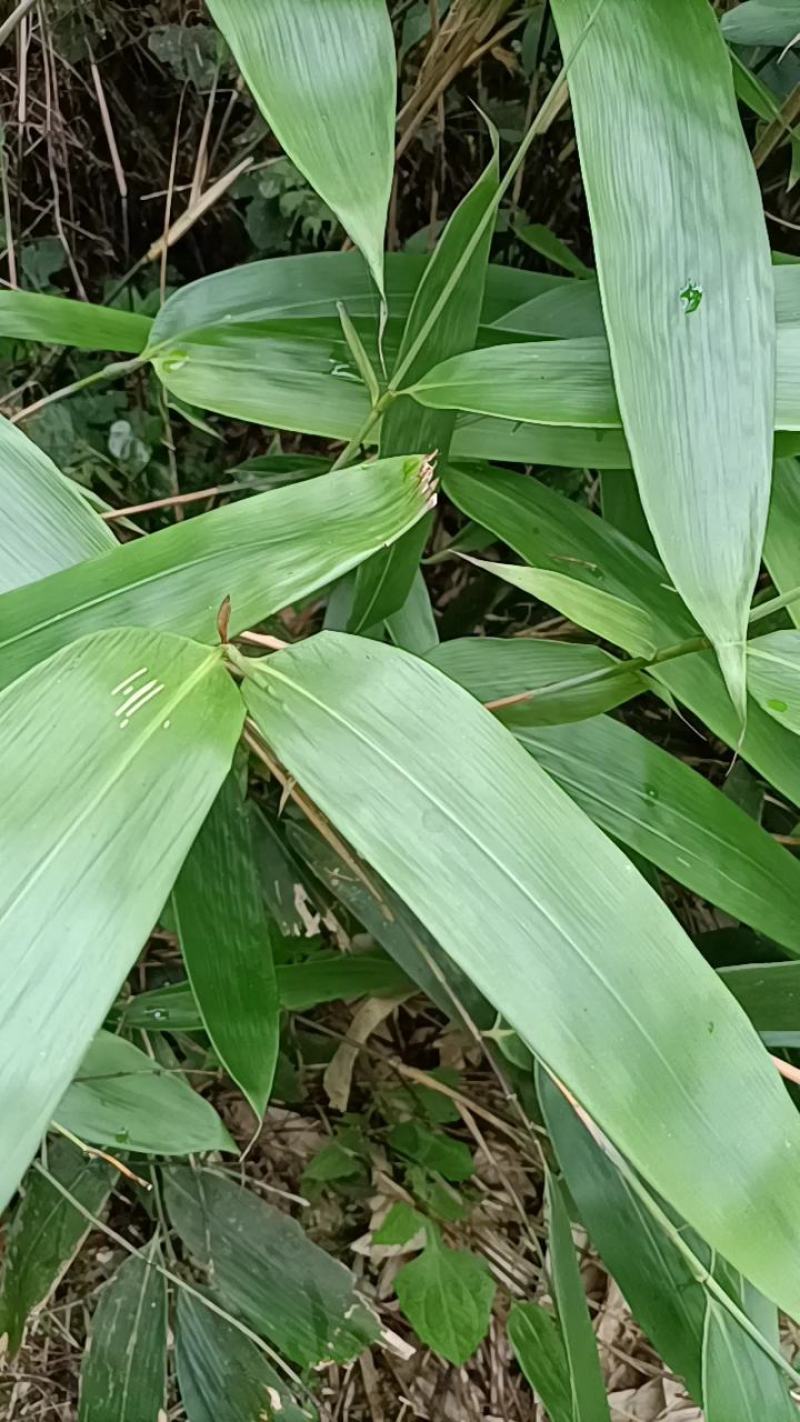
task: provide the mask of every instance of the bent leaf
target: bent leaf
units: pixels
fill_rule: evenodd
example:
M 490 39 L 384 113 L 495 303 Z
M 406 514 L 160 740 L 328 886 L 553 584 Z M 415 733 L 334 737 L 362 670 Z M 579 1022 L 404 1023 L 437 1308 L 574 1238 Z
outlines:
M 0 1012 L 0 1112 L 3 1148 L 0 1167 L 0 1208 L 9 1200 L 52 1115 L 162 907 L 182 861 L 228 769 L 242 723 L 241 700 L 217 652 L 169 635 L 118 629 L 83 639 L 12 685 L 0 697 L 0 801 L 7 808 L 0 831 L 0 977 L 5 985 Z
M 264 117 L 288 155 L 336 215 L 366 259 L 379 289 L 383 293 L 383 242 L 394 164 L 394 131 L 397 76 L 393 35 L 385 0 L 274 0 L 256 6 L 251 0 L 208 0 L 208 8 L 225 38 Z
M 70 480 L 64 477 L 44 452 L 15 426 L 0 417 L 0 594 L 31 583 L 117 546 L 111 530 L 93 510 Z
M 434 668 L 396 649 L 327 632 L 263 662 L 243 689 L 251 714 L 281 760 L 332 822 L 403 898 L 441 945 L 661 1194 L 755 1282 L 790 1311 L 800 1305 L 800 1290 L 790 1248 L 800 1196 L 800 1121 L 749 1023 L 659 899 L 622 854 L 521 751 L 507 731 Z M 485 903 L 501 905 L 502 958 L 486 950 Z M 432 877 L 424 846 L 436 845 L 439 873 Z M 677 979 L 683 986 L 675 1011 L 669 1010 Z M 729 1107 L 733 1090 L 741 1106 L 734 1119 Z
M 214 1108 L 175 1072 L 169 1072 L 131 1043 L 106 1031 L 98 1033 L 80 1064 L 76 1076 L 55 1109 L 56 1122 L 83 1140 L 105 1146 L 152 1154 L 183 1155 L 212 1150 L 236 1150 L 235 1146 Z
M 553 11 L 566 61 L 583 41 L 570 69 L 569 84 L 616 389 L 642 501 L 653 536 L 676 588 L 714 645 L 741 723 L 745 722 L 745 638 L 749 606 L 758 571 L 769 500 L 775 384 L 775 318 L 770 253 L 758 184 L 738 114 L 728 53 L 708 0 L 673 0 L 669 6 L 635 0 L 608 0 L 597 9 L 592 0 L 554 0 Z
M 257 1116 L 264 1115 L 279 1051 L 279 998 L 273 958 L 273 940 L 279 933 L 265 913 L 254 857 L 251 816 L 235 771 L 227 778 L 177 880 L 173 896 L 176 925 L 192 989 L 212 1045 L 222 1063 L 247 1098 Z
M 218 641 L 217 614 L 226 595 L 231 599 L 230 635 L 234 635 L 349 570 L 376 549 L 411 528 L 431 504 L 430 466 L 420 457 L 410 456 L 344 470 L 337 474 L 260 495 L 183 522 L 116 549 L 109 554 L 0 599 L 0 685 L 5 684 L 60 647 L 89 632 L 108 626 L 140 625 L 169 629 L 208 643 Z

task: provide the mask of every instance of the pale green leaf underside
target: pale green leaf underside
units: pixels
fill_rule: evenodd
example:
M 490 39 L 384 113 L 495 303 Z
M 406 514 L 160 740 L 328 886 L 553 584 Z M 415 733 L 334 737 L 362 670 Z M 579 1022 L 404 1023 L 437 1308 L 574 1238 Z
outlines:
M 64 1091 L 160 911 L 182 861 L 229 766 L 242 721 L 241 700 L 217 652 L 166 634 L 119 629 L 81 640 L 13 684 L 0 697 L 0 800 L 4 806 L 0 852 L 0 977 L 4 985 L 0 1010 L 0 1114 L 3 1124 L 0 1207 L 8 1201 Z
M 771 633 L 748 642 L 748 687 L 751 694 L 768 714 L 790 731 L 800 734 L 800 630 L 793 629 Z
M 641 1171 L 701 1232 L 790 1312 L 800 1304 L 800 1291 L 790 1249 L 800 1194 L 796 1163 L 800 1150 L 798 1118 L 747 1020 L 632 865 L 470 697 L 429 666 L 395 649 L 328 633 L 271 659 L 244 691 L 251 713 L 283 762 L 338 828 L 403 898 L 437 940 Z M 487 903 L 502 915 L 494 927 L 504 947 L 501 959 L 487 948 L 485 933 Z M 418 846 L 438 844 L 436 877 Z M 729 1112 L 732 1089 L 741 1109 Z
M 716 647 L 726 681 L 743 722 L 745 702 L 744 642 L 749 605 L 758 572 L 769 499 L 775 383 L 775 319 L 771 261 L 759 187 L 738 115 L 728 54 L 708 0 L 672 0 L 669 5 L 631 0 L 554 0 L 553 13 L 568 63 L 590 19 L 594 19 L 570 71 L 569 84 L 617 394 L 642 501 L 657 546 L 678 591 Z

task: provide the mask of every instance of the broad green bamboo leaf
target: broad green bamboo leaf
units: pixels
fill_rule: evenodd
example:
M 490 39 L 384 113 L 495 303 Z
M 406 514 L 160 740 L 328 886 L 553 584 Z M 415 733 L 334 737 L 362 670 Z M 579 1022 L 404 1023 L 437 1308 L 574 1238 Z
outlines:
M 741 1330 L 731 1323 L 723 1307 L 710 1298 L 707 1302 L 702 1360 L 704 1417 L 707 1422 L 750 1422 L 757 1417 L 776 1422 L 796 1422 L 797 1409 L 789 1394 L 787 1383 L 770 1359 L 743 1337 Z
M 800 8 L 796 0 L 746 0 L 722 16 L 721 24 L 722 32 L 729 43 L 747 46 L 765 45 L 783 48 L 797 43 L 800 38 Z
M 497 638 L 469 637 L 443 643 L 424 654 L 426 659 L 485 703 L 530 692 L 530 698 L 495 711 L 506 725 L 558 725 L 596 716 L 650 689 L 647 681 L 595 645 L 551 641 L 540 638 Z
M 511 1308 L 508 1320 L 508 1336 L 518 1363 L 527 1381 L 541 1399 L 551 1422 L 573 1422 L 571 1387 L 565 1350 L 561 1333 L 553 1315 L 537 1304 L 517 1304 Z
M 207 642 L 218 641 L 217 617 L 224 598 L 231 597 L 231 636 L 344 573 L 383 544 L 392 541 L 415 524 L 430 505 L 432 490 L 429 465 L 412 456 L 344 470 L 334 475 L 261 495 L 185 521 L 14 593 L 0 599 L 0 685 L 5 684 L 61 646 L 92 630 L 123 625 L 156 626 Z
M 28 1317 L 51 1295 L 78 1252 L 91 1227 L 89 1221 L 42 1175 L 32 1171 L 26 1178 L 21 1200 L 7 1229 L 0 1297 L 0 1335 L 7 1334 L 9 1354 L 13 1357 L 19 1349 Z M 65 1138 L 55 1138 L 48 1145 L 48 1171 L 94 1218 L 100 1214 L 111 1190 L 113 1171 L 103 1162 L 91 1159 Z
M 410 990 L 410 978 L 386 955 L 375 951 L 353 954 L 321 954 L 305 962 L 277 965 L 275 972 L 280 1003 L 285 1010 L 303 1012 L 320 1004 L 333 1001 L 351 1001 L 363 996 L 392 997 Z M 115 1012 L 120 1024 L 128 1029 L 139 1028 L 150 1031 L 195 1031 L 204 1028 L 203 1018 L 190 984 L 185 982 L 139 994 L 122 1003 Z
M 568 468 L 613 469 L 630 467 L 630 454 L 621 430 L 601 430 L 552 425 L 533 426 L 507 420 L 463 414 L 457 422 L 451 446 L 451 457 L 460 461 L 498 461 L 531 465 L 556 466 Z
M 78 1422 L 157 1422 L 162 1415 L 166 1399 L 167 1333 L 167 1297 L 164 1277 L 153 1265 L 160 1262 L 157 1246 L 151 1245 L 146 1254 L 126 1258 L 102 1292 L 92 1320 L 90 1343 L 84 1353 L 81 1369 Z
M 703 1397 L 701 1359 L 709 1296 L 701 1275 L 712 1268 L 718 1281 L 731 1290 L 733 1300 L 778 1349 L 776 1313 L 720 1261 L 715 1262 L 706 1244 L 678 1218 L 666 1228 L 648 1211 L 642 1199 L 581 1122 L 545 1071 L 537 1072 L 537 1087 L 547 1126 L 567 1186 L 593 1242 L 659 1354 L 683 1378 L 691 1395 L 700 1403 Z M 787 1393 L 785 1378 L 735 1319 L 728 1312 L 720 1317 L 731 1348 L 765 1376 L 774 1410 L 755 1411 L 748 1416 L 775 1416 L 776 1422 L 784 1422 Z M 689 1245 L 700 1267 L 693 1269 L 678 1244 Z
M 561 1189 L 552 1174 L 548 1172 L 546 1180 L 546 1195 L 549 1219 L 549 1270 L 568 1369 L 574 1422 L 610 1422 L 604 1383 L 583 1285 L 574 1246 L 569 1216 Z
M 147 346 L 152 323 L 149 317 L 120 309 L 43 294 L 5 288 L 0 293 L 0 336 L 75 347 L 80 349 L 100 350 L 138 354 Z
M 743 1008 L 760 1034 L 773 1044 L 779 1036 L 786 1045 L 800 1046 L 800 963 L 752 963 L 720 969 L 721 979 Z M 795 1041 L 787 1040 L 792 1035 Z
M 208 0 L 208 8 L 225 38 L 264 117 L 288 155 L 336 215 L 366 259 L 381 293 L 384 288 L 383 261 L 384 236 L 394 165 L 394 136 L 397 77 L 393 34 L 385 0 L 274 0 L 255 6 L 251 0 Z
M 800 585 L 800 542 L 797 531 L 800 526 L 800 465 L 796 459 L 776 459 L 774 466 L 771 501 L 764 551 L 764 560 L 779 593 L 787 593 Z M 787 614 L 796 625 L 800 625 L 800 600 L 787 606 Z
M 751 598 L 758 573 L 769 499 L 775 381 L 775 317 L 770 254 L 759 189 L 737 110 L 729 57 L 708 0 L 674 0 L 666 7 L 655 0 L 608 0 L 597 10 L 591 0 L 555 0 L 553 12 L 566 61 L 583 41 L 570 69 L 569 84 L 617 394 L 643 504 L 656 544 L 677 589 L 713 643 L 742 725 L 746 703 L 744 640 Z
M 507 334 L 519 337 L 560 338 L 593 337 L 605 340 L 605 326 L 597 281 L 593 278 L 589 280 L 566 282 L 560 286 L 535 296 L 508 311 L 495 321 L 490 329 L 482 332 L 481 345 L 502 344 Z M 494 339 L 490 341 L 490 332 Z
M 215 1291 L 243 1318 L 295 1362 L 313 1367 L 323 1361 L 348 1362 L 380 1334 L 378 1318 L 359 1298 L 352 1273 L 308 1238 L 297 1222 L 227 1179 L 208 1171 L 177 1167 L 165 1171 L 165 1203 L 172 1224 L 198 1264 L 213 1271 Z
M 666 647 L 697 635 L 698 628 L 672 589 L 662 566 L 643 549 L 619 534 L 608 522 L 532 479 L 502 469 L 449 465 L 444 478 L 445 491 L 463 512 L 493 532 L 529 563 L 563 572 L 566 565 L 572 577 L 643 607 L 660 624 L 659 643 Z M 739 743 L 740 727 L 711 654 L 694 654 L 654 668 L 651 674 L 733 748 Z M 800 804 L 800 764 L 795 737 L 750 701 L 747 730 L 741 745 L 742 756 L 795 804 Z
M 435 306 L 441 298 L 472 234 L 496 199 L 499 177 L 497 133 L 491 128 L 492 158 L 483 173 L 451 217 L 423 274 L 403 330 L 396 364 L 402 363 L 418 341 Z M 364 564 L 356 575 L 352 607 L 346 630 L 360 633 L 401 609 L 410 593 L 429 529 L 426 524 Z M 449 355 L 473 347 L 478 331 L 494 222 L 490 223 L 470 258 L 457 285 L 427 335 L 412 364 L 409 380 Z M 382 418 L 378 447 L 382 457 L 407 453 L 410 448 L 436 451 L 441 458 L 447 458 L 455 426 L 455 413 L 444 411 L 420 413 L 419 405 L 404 395 L 394 401 Z
M 578 626 L 582 626 L 611 642 L 629 649 L 638 656 L 651 657 L 657 649 L 656 625 L 644 609 L 600 589 L 595 589 L 566 574 L 545 569 L 480 560 L 469 555 L 461 555 L 470 563 L 553 607 Z
M 409 390 L 417 402 L 427 408 L 458 411 L 548 426 L 564 425 L 595 430 L 621 430 L 623 424 L 615 391 L 608 346 L 605 338 L 591 335 L 567 339 L 540 340 L 485 346 L 453 357 L 427 370 Z M 792 431 L 800 428 L 800 325 L 796 322 L 777 327 L 777 366 L 773 420 L 775 431 Z M 563 295 L 560 290 L 538 300 L 552 302 Z
M 150 1154 L 183 1155 L 212 1150 L 236 1151 L 235 1145 L 213 1107 L 176 1073 L 163 1071 L 158 1062 L 122 1038 L 105 1031 L 98 1033 L 82 1060 L 75 1077 L 54 1111 L 56 1122 L 83 1140 L 108 1147 L 126 1149 Z
M 0 695 L 0 801 L 5 806 L 0 845 L 0 972 L 5 988 L 0 1016 L 0 1117 L 3 1121 L 0 1208 L 9 1200 L 56 1107 L 161 910 L 181 864 L 228 769 L 242 724 L 242 704 L 219 652 L 169 635 L 130 629 L 86 637 L 21 678 Z
M 223 1066 L 244 1093 L 258 1118 L 264 1114 L 274 1074 L 280 1040 L 279 999 L 273 956 L 273 942 L 279 930 L 265 913 L 255 861 L 251 815 L 238 774 L 233 770 L 224 783 L 177 880 L 172 900 L 180 943 L 191 986 L 211 1042 Z
M 317 1414 L 313 1407 L 301 1408 L 287 1391 L 282 1377 L 266 1360 L 259 1348 L 238 1329 L 184 1290 L 179 1290 L 176 1304 L 175 1333 L 175 1362 L 179 1391 L 188 1422 L 258 1422 L 265 1417 L 279 1418 L 281 1422 L 315 1422 Z
M 800 1121 L 746 1018 L 634 867 L 470 696 L 424 662 L 379 644 L 326 633 L 263 661 L 243 689 L 250 712 L 274 752 L 334 825 L 402 897 L 437 941 L 658 1191 L 760 1288 L 790 1312 L 800 1306 L 800 1285 L 791 1252 L 800 1187 L 795 1158 L 800 1155 Z M 503 909 L 494 926 L 503 943 L 502 959 L 485 950 L 486 902 Z M 434 851 L 440 872 L 430 874 L 430 852 Z M 741 1108 L 730 1113 L 731 1092 Z
M 800 923 L 796 909 L 800 893 L 800 862 L 725 795 L 690 767 L 629 727 L 608 717 L 598 717 L 576 725 L 539 727 L 510 725 L 516 737 L 552 777 L 603 830 L 703 898 L 800 956 Z
M 748 666 L 748 687 L 751 694 L 762 708 L 773 718 L 790 731 L 800 735 L 800 629 L 774 632 L 752 640 L 747 644 Z
M 362 258 L 355 252 L 333 252 L 271 258 L 228 269 L 184 285 L 170 296 L 154 319 L 148 349 L 152 352 L 166 344 L 175 344 L 229 325 L 279 325 L 285 330 L 334 333 L 341 336 L 337 306 L 341 302 L 354 322 L 372 322 L 376 334 L 381 315 L 381 302 Z M 500 321 L 504 314 L 552 289 L 573 284 L 542 274 L 489 264 L 481 320 L 486 327 Z M 389 326 L 406 321 L 429 257 L 408 253 L 387 253 L 385 261 Z
M 416 1259 L 404 1265 L 396 1276 L 395 1287 L 401 1310 L 423 1343 L 456 1367 L 463 1366 L 481 1344 L 489 1328 L 496 1286 L 484 1260 L 468 1251 L 450 1249 L 442 1240 L 437 1229 L 429 1226 L 426 1247 Z
M 15 426 L 0 417 L 0 594 L 32 582 L 115 547 L 116 542 L 109 528 L 90 507 L 73 483 L 62 475 L 44 452 Z

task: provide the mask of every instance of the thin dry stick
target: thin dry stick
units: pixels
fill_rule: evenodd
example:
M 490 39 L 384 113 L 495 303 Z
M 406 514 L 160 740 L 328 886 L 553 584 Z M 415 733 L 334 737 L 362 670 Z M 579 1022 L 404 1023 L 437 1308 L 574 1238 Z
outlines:
M 51 1123 L 51 1128 L 67 1139 L 89 1157 L 95 1159 L 100 1159 L 110 1165 L 123 1176 L 147 1191 L 152 1190 L 152 1184 L 137 1175 L 126 1165 L 111 1154 L 90 1145 L 54 1120 Z
M 125 172 L 121 162 L 112 122 L 98 66 L 93 57 L 89 63 L 103 127 L 121 202 L 123 225 L 123 238 L 125 257 L 127 262 L 129 250 L 128 205 L 128 186 Z
M 18 135 L 18 151 L 21 156 L 23 135 L 21 131 L 27 121 L 27 61 L 30 24 L 26 14 L 22 19 L 19 27 L 18 38 L 18 86 L 17 121 L 20 131 Z
M 219 64 L 216 65 L 203 123 L 198 148 L 188 204 L 189 208 L 195 206 L 200 199 L 205 178 L 208 172 L 208 143 L 219 75 Z
M 0 145 L 0 183 L 2 187 L 2 200 L 6 242 L 6 250 L 9 284 L 13 289 L 18 286 L 16 256 L 13 236 L 6 147 L 4 141 Z
M 206 500 L 217 496 L 252 488 L 250 483 L 234 482 L 213 486 L 202 490 L 168 496 L 121 509 L 104 511 L 100 516 L 107 521 L 112 522 L 135 515 L 173 506 Z
M 160 296 L 162 305 L 165 299 L 167 257 L 171 219 L 171 211 L 176 172 L 178 146 L 183 108 L 187 85 L 185 81 L 180 96 L 173 140 L 165 206 L 164 226 L 161 249 L 156 243 L 147 254 L 153 261 L 160 252 L 161 258 L 160 281 Z
M 162 269 L 165 265 L 167 250 L 186 234 L 190 229 L 219 199 L 253 163 L 252 155 L 244 158 L 232 169 L 223 175 L 210 186 L 194 206 L 187 208 L 152 246 L 147 253 L 147 260 L 155 260 L 161 255 L 162 261 Z

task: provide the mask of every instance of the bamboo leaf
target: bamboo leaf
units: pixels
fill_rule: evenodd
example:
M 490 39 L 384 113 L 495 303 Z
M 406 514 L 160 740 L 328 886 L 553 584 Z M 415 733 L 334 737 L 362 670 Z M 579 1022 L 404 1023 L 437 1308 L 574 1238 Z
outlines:
M 800 550 L 798 546 L 797 529 L 800 524 L 800 466 L 796 459 L 775 459 L 771 503 L 764 550 L 764 560 L 779 593 L 785 593 L 800 585 Z M 800 601 L 787 606 L 787 613 L 796 625 L 800 625 Z
M 425 659 L 470 691 L 479 701 L 492 702 L 530 692 L 529 698 L 495 710 L 502 723 L 513 727 L 558 725 L 594 717 L 648 690 L 648 682 L 597 646 L 540 639 L 471 637 L 445 642 L 425 653 Z
M 0 974 L 6 987 L 1 1010 L 0 1111 L 3 1120 L 0 1207 L 9 1200 L 58 1103 L 160 911 L 179 868 L 229 766 L 242 721 L 241 702 L 217 652 L 171 636 L 135 630 L 117 630 L 80 640 L 0 694 L 0 799 L 7 809 L 1 832 Z
M 81 1372 L 78 1422 L 157 1422 L 165 1404 L 167 1345 L 167 1302 L 165 1279 L 152 1265 L 159 1259 L 157 1249 L 151 1245 L 148 1258 L 136 1256 L 125 1259 L 102 1293 L 92 1321 L 91 1342 L 84 1354 Z
M 531 479 L 501 469 L 450 465 L 444 475 L 444 489 L 462 511 L 500 538 L 528 563 L 562 572 L 567 566 L 572 577 L 643 607 L 659 623 L 658 643 L 664 647 L 697 635 L 698 628 L 670 587 L 663 567 L 642 548 L 620 535 L 608 522 Z M 651 674 L 733 748 L 738 744 L 741 729 L 710 654 L 694 654 L 653 668 Z M 780 727 L 751 700 L 741 754 L 794 803 L 800 805 L 800 763 L 793 734 Z
M 785 1381 L 770 1360 L 747 1340 L 742 1338 L 741 1330 L 732 1325 L 723 1309 L 710 1298 L 707 1302 L 703 1350 L 703 1401 L 705 1422 L 749 1422 L 756 1417 L 770 1418 L 778 1422 L 796 1422 L 797 1410 L 791 1398 Z
M 703 1401 L 702 1362 L 707 1308 L 713 1307 L 732 1352 L 762 1376 L 770 1405 L 750 1412 L 746 1416 L 775 1417 L 777 1422 L 786 1417 L 787 1392 L 785 1378 L 736 1319 L 714 1302 L 708 1292 L 706 1275 L 712 1271 L 730 1292 L 733 1300 L 777 1349 L 776 1313 L 719 1260 L 715 1262 L 706 1244 L 678 1218 L 672 1223 L 666 1213 L 655 1219 L 639 1196 L 578 1118 L 546 1072 L 537 1073 L 538 1090 L 547 1125 L 568 1188 L 593 1241 L 639 1321 L 668 1366 L 680 1374 L 693 1398 Z M 689 1247 L 698 1263 L 693 1268 L 678 1243 Z M 669 1231 L 658 1221 L 662 1219 L 669 1225 Z
M 352 1273 L 313 1243 L 291 1217 L 263 1203 L 256 1195 L 209 1171 L 172 1167 L 165 1174 L 165 1201 L 172 1224 L 198 1264 L 213 1270 L 215 1288 L 233 1309 L 295 1362 L 315 1366 L 323 1361 L 348 1362 L 375 1339 L 380 1330 L 377 1318 L 358 1296 Z
M 429 506 L 431 487 L 429 465 L 414 456 L 374 463 L 260 495 L 180 523 L 2 598 L 0 605 L 0 685 L 5 684 L 60 647 L 89 632 L 108 626 L 138 625 L 166 628 L 209 643 L 218 641 L 217 616 L 224 597 L 231 597 L 231 636 L 346 572 L 378 547 L 393 540 L 417 522 Z
M 393 34 L 385 0 L 271 0 L 268 5 L 253 5 L 250 0 L 208 0 L 209 11 L 226 39 L 264 117 L 289 156 L 337 216 L 365 258 L 382 293 L 384 234 L 394 166 L 394 131 L 397 75 Z
M 738 116 L 729 57 L 708 0 L 674 0 L 670 6 L 626 0 L 607 0 L 595 14 L 591 0 L 555 0 L 553 11 L 566 60 L 584 39 L 570 72 L 569 83 L 616 388 L 642 500 L 654 538 L 676 588 L 714 644 L 741 723 L 745 718 L 745 634 L 750 602 L 758 571 L 769 500 L 775 377 L 775 322 L 770 255 L 758 184 Z
M 7 1334 L 9 1354 L 13 1357 L 19 1349 L 28 1317 L 48 1299 L 74 1259 L 90 1229 L 88 1220 L 42 1175 L 32 1172 L 25 1179 L 22 1196 L 7 1230 L 0 1299 L 0 1334 Z M 100 1214 L 111 1190 L 112 1170 L 104 1162 L 90 1159 L 66 1139 L 56 1138 L 48 1145 L 48 1168 L 51 1175 L 94 1217 Z
M 752 1028 L 661 902 L 619 852 L 472 699 L 430 666 L 395 649 L 329 632 L 267 660 L 243 689 L 252 717 L 287 768 L 360 855 L 364 854 L 532 1050 L 564 1081 L 591 1116 L 667 1200 L 765 1291 L 790 1312 L 800 1301 L 789 1245 L 800 1186 L 792 1158 L 800 1149 L 800 1123 Z M 487 901 L 501 906 L 502 961 L 485 952 L 481 929 Z M 434 843 L 442 868 L 434 879 L 420 847 Z M 679 1011 L 665 1013 L 678 978 L 682 984 Z M 755 1233 L 746 1223 L 754 1206 L 760 1223 Z M 647 1082 L 647 1111 L 634 1083 Z M 734 1122 L 729 1107 L 732 1091 L 741 1105 Z M 669 1150 L 664 1149 L 663 1122 L 668 1122 Z
M 508 1321 L 508 1334 L 515 1356 L 526 1379 L 541 1399 L 552 1422 L 574 1422 L 572 1409 L 571 1386 L 564 1344 L 558 1325 L 552 1315 L 539 1305 L 516 1303 L 511 1309 Z
M 775 632 L 752 640 L 747 644 L 748 664 L 748 687 L 751 694 L 768 714 L 790 731 L 800 735 L 800 629 Z
M 746 0 L 721 17 L 722 32 L 729 43 L 748 46 L 757 45 L 766 45 L 784 48 L 797 42 L 800 37 L 800 8 L 795 0 Z
M 226 1070 L 244 1093 L 258 1117 L 263 1115 L 269 1096 L 277 1060 L 280 1036 L 279 995 L 273 958 L 273 941 L 280 934 L 265 912 L 255 864 L 251 817 L 238 776 L 233 771 L 225 782 L 178 877 L 173 896 L 177 930 L 192 989 L 212 1045 Z
M 609 1422 L 609 1410 L 586 1298 L 576 1256 L 569 1217 L 562 1192 L 552 1174 L 548 1172 L 546 1186 L 549 1220 L 550 1272 L 569 1374 L 574 1422 Z
M 181 1399 L 189 1422 L 259 1422 L 266 1416 L 279 1417 L 281 1422 L 316 1422 L 316 1410 L 300 1408 L 287 1390 L 280 1374 L 267 1362 L 259 1348 L 241 1332 L 184 1290 L 178 1292 L 175 1325 L 175 1363 Z
M 5 289 L 0 292 L 0 336 L 93 350 L 106 350 L 137 355 L 146 347 L 152 324 L 151 318 L 134 312 L 60 297 L 14 289 Z
M 800 863 L 730 799 L 691 768 L 629 727 L 606 716 L 565 727 L 510 726 L 516 737 L 554 779 L 604 831 L 696 893 L 800 956 L 800 931 L 796 908 L 800 891 Z
M 80 494 L 76 486 L 61 474 L 45 453 L 12 424 L 0 417 L 0 594 L 33 582 L 52 573 L 114 548 L 116 544 L 111 531 Z
M 657 649 L 657 625 L 644 609 L 600 589 L 591 587 L 565 574 L 544 569 L 492 562 L 475 558 L 469 555 L 460 555 L 472 564 L 555 608 L 571 621 L 618 645 L 626 647 L 637 656 L 651 657 Z
M 57 1122 L 81 1139 L 114 1149 L 122 1148 L 150 1154 L 183 1155 L 212 1150 L 235 1151 L 236 1147 L 213 1107 L 176 1073 L 166 1073 L 157 1062 L 126 1040 L 104 1031 L 97 1034 L 81 1062 L 77 1074 L 54 1111 Z

